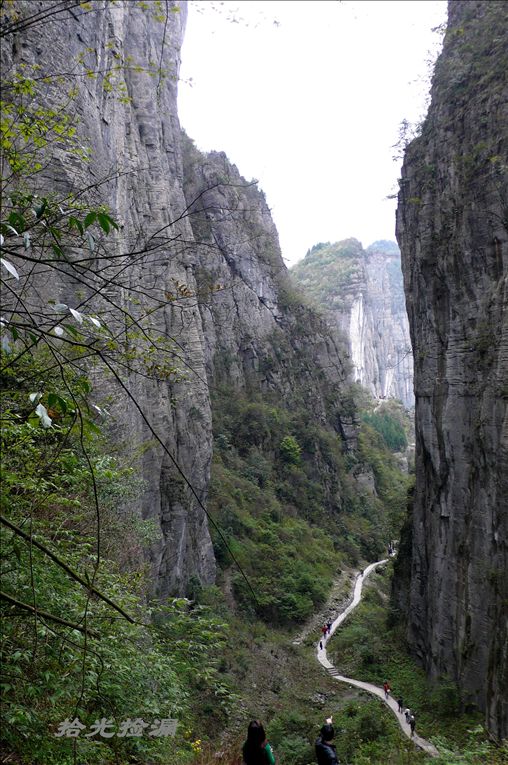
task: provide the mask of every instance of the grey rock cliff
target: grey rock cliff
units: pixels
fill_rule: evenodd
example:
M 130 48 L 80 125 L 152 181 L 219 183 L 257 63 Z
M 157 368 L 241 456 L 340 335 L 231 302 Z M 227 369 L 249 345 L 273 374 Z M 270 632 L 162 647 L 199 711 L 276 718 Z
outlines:
M 355 419 L 341 406 L 341 398 L 349 373 L 346 349 L 341 339 L 314 310 L 305 306 L 299 293 L 294 290 L 281 255 L 278 236 L 262 191 L 244 179 L 223 153 L 203 154 L 184 136 L 184 186 L 196 243 L 194 270 L 198 288 L 198 303 L 202 319 L 208 375 L 211 384 L 225 383 L 238 390 L 278 394 L 289 404 L 303 395 L 318 421 L 329 424 L 343 439 L 346 448 L 355 448 Z M 334 423 L 330 423 L 330 410 L 334 411 Z
M 92 76 L 69 77 L 68 87 L 77 87 L 77 95 L 70 103 L 83 144 L 91 149 L 90 163 L 74 158 L 54 144 L 48 147 L 51 161 L 41 175 L 40 191 L 65 193 L 100 181 L 93 201 L 107 204 L 120 224 L 120 232 L 108 246 L 115 254 L 148 250 L 144 256 L 134 258 L 125 273 L 128 281 L 125 291 L 113 282 L 108 289 L 108 299 L 122 306 L 126 292 L 142 295 L 141 301 L 163 303 L 151 317 L 151 331 L 170 338 L 182 351 L 183 362 L 177 361 L 181 373 L 166 381 L 149 380 L 146 376 L 131 375 L 126 378 L 127 386 L 142 408 L 148 422 L 191 481 L 202 501 L 206 502 L 211 456 L 211 413 L 206 376 L 204 346 L 200 316 L 194 300 L 181 295 L 179 301 L 160 300 L 175 290 L 175 284 L 185 284 L 191 294 L 196 290 L 188 249 L 179 242 L 193 239 L 189 223 L 181 217 L 186 205 L 183 193 L 180 136 L 176 99 L 180 49 L 186 17 L 186 4 L 168 3 L 167 23 L 156 18 L 156 5 L 122 1 L 114 3 L 90 3 L 90 9 L 72 7 L 29 29 L 7 37 L 2 46 L 3 69 L 23 71 L 23 64 L 38 65 L 37 75 L 53 77 L 42 92 L 44 104 L 61 103 L 63 84 L 54 78 L 54 74 L 90 71 Z M 162 597 L 184 590 L 192 574 L 207 584 L 215 580 L 215 562 L 206 516 L 170 458 L 159 445 L 154 446 L 153 434 L 132 403 L 114 383 L 101 375 L 94 378 L 96 390 L 113 398 L 110 408 L 117 422 L 115 438 L 127 454 L 139 453 L 140 471 L 146 489 L 141 500 L 142 517 L 155 519 L 160 527 L 160 540 L 151 550 L 153 592 Z M 46 295 L 72 306 L 79 302 L 78 289 L 73 279 L 47 284 Z M 19 3 L 18 8 L 25 15 L 52 8 L 50 3 Z M 199 420 L 188 416 L 192 407 L 198 407 L 203 415 Z M 111 88 L 105 84 L 104 74 L 112 71 Z M 130 303 L 123 307 L 136 314 L 137 308 Z M 95 306 L 108 312 L 110 304 Z M 192 379 L 184 372 L 191 367 Z
M 508 558 L 507 554 L 508 488 L 508 438 L 506 412 L 508 369 L 508 229 L 507 216 L 508 180 L 506 162 L 508 155 L 508 5 L 503 2 L 476 2 L 449 2 L 449 21 L 443 51 L 437 63 L 432 86 L 432 102 L 420 136 L 408 146 L 403 167 L 397 217 L 397 236 L 400 243 L 415 365 L 416 427 L 416 485 L 413 514 L 411 578 L 408 609 L 408 638 L 431 678 L 448 675 L 459 684 L 464 702 L 484 710 L 488 727 L 498 739 L 508 736 Z
M 315 245 L 307 254 L 306 258 L 291 269 L 291 273 L 301 287 L 328 315 L 332 323 L 344 333 L 348 340 L 354 380 L 364 386 L 377 398 L 398 398 L 407 407 L 414 406 L 413 385 L 413 367 L 409 329 L 405 305 L 399 251 L 395 242 L 378 241 L 364 250 L 357 240 L 349 239 L 341 242 Z
M 120 224 L 120 232 L 107 242 L 112 254 L 136 252 L 122 278 L 129 280 L 124 289 L 112 281 L 103 301 L 88 304 L 98 312 L 111 309 L 110 299 L 138 317 L 151 306 L 150 332 L 171 343 L 173 374 L 165 377 L 123 372 L 124 381 L 144 416 L 112 379 L 92 371 L 96 391 L 109 398 L 115 424 L 112 436 L 137 463 L 144 488 L 140 510 L 143 517 L 154 519 L 161 533 L 150 554 L 152 589 L 159 598 L 188 591 L 193 576 L 206 585 L 215 581 L 215 561 L 206 515 L 169 455 L 171 454 L 206 507 L 212 455 L 211 387 L 222 382 L 242 391 L 275 392 L 290 405 L 295 396 L 306 401 L 310 413 L 350 450 L 356 447 L 355 407 L 341 395 L 349 372 L 344 345 L 316 312 L 304 306 L 291 287 L 279 250 L 278 237 L 262 192 L 244 181 L 223 154 L 200 155 L 180 131 L 176 103 L 179 54 L 185 20 L 185 4 L 169 3 L 167 18 L 158 19 L 152 4 L 120 1 L 112 3 L 91 2 L 91 9 L 72 8 L 34 28 L 12 35 L 2 47 L 3 67 L 38 64 L 41 75 L 88 69 L 92 76 L 82 76 L 72 108 L 76 110 L 80 140 L 92 149 L 90 163 L 73 158 L 56 146 L 48 147 L 51 162 L 41 176 L 40 190 L 67 192 L 100 181 L 93 201 L 106 203 Z M 74 306 L 81 300 L 75 280 L 62 278 L 38 287 L 40 295 Z M 45 103 L 57 103 L 62 91 L 50 82 L 42 89 Z M 22 11 L 48 8 L 48 3 L 19 3 Z M 103 74 L 114 70 L 114 88 L 106 87 Z M 165 449 L 153 439 L 156 432 Z

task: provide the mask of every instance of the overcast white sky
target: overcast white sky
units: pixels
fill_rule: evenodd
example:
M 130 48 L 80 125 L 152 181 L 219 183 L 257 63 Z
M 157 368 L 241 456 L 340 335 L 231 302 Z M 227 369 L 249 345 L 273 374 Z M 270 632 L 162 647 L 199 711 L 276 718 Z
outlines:
M 181 124 L 200 149 L 224 151 L 246 179 L 256 178 L 265 193 L 279 232 L 283 254 L 289 266 L 304 256 L 308 248 L 320 241 L 334 241 L 354 236 L 366 246 L 377 239 L 394 239 L 395 201 L 385 198 L 395 190 L 400 164 L 392 160 L 401 120 L 419 121 L 426 109 L 430 55 L 435 57 L 442 36 L 430 30 L 446 21 L 445 0 L 248 0 L 218 3 L 207 0 L 191 0 L 182 57 L 179 109 Z

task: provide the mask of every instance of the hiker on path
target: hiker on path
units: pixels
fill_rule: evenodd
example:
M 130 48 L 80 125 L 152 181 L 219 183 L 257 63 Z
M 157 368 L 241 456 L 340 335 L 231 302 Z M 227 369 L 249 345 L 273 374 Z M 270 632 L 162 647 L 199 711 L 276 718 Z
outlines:
M 267 741 L 265 731 L 260 721 L 254 720 L 248 726 L 247 738 L 242 749 L 243 761 L 243 765 L 277 765 L 271 748 Z
M 320 650 L 323 650 L 323 645 L 322 640 L 320 640 L 319 645 Z
M 323 638 L 326 638 L 327 632 L 327 626 L 326 624 L 322 626 L 321 630 L 323 634 Z
M 332 625 L 332 622 L 330 621 L 328 621 L 326 627 L 327 625 L 327 633 L 330 634 Z
M 332 742 L 335 736 L 334 729 L 332 723 L 332 718 L 328 718 L 326 724 L 322 726 L 319 737 L 317 739 L 315 745 L 315 749 L 318 765 L 340 765 L 336 752 L 336 748 Z
M 411 714 L 409 719 L 409 723 L 411 730 L 411 737 L 415 736 L 414 735 L 415 729 L 415 725 L 416 723 L 414 714 Z
M 383 682 L 383 687 L 385 695 L 385 699 L 388 699 L 390 694 L 391 690 L 389 683 L 385 680 L 384 684 Z
M 398 712 L 401 713 L 403 712 L 403 700 L 402 696 L 398 696 L 400 697 L 397 699 L 398 708 Z
M 406 723 L 409 724 L 409 719 L 411 715 L 411 710 L 408 708 L 407 707 L 404 711 L 405 719 L 406 719 Z

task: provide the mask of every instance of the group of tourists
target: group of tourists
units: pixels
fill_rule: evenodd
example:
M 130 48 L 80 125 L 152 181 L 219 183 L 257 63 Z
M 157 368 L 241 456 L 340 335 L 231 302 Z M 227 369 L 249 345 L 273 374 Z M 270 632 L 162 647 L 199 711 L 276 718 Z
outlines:
M 243 761 L 243 765 L 275 765 L 276 761 L 273 751 L 267 739 L 263 726 L 258 720 L 254 720 L 248 725 L 247 738 L 242 749 Z M 333 743 L 335 732 L 332 723 L 333 721 L 331 717 L 326 720 L 326 724 L 321 727 L 319 735 L 315 743 L 315 750 L 318 765 L 339 765 L 336 749 Z
M 322 650 L 328 636 L 330 636 L 331 632 L 332 622 L 328 620 L 321 628 L 322 637 L 319 643 L 320 650 Z
M 256 720 L 250 723 L 248 728 L 247 737 L 242 749 L 243 761 L 242 765 L 276 765 L 275 756 L 266 736 L 265 731 L 261 723 Z M 318 765 L 340 765 L 334 743 L 335 733 L 333 725 L 333 718 L 329 717 L 321 728 L 315 743 L 315 752 Z M 399 713 L 405 715 L 405 719 L 411 730 L 411 738 L 415 734 L 415 716 L 412 710 L 404 707 L 403 699 L 400 695 L 397 700 Z M 390 696 L 390 685 L 385 681 L 384 686 L 386 699 Z
M 276 761 L 273 751 L 267 740 L 263 725 L 256 720 L 249 723 L 247 738 L 242 749 L 243 761 L 242 765 L 275 765 Z M 335 736 L 332 717 L 329 717 L 321 728 L 315 743 L 315 752 L 318 765 L 339 765 L 336 748 L 333 743 Z M 404 705 L 403 697 L 399 696 L 397 700 L 399 714 L 404 714 L 406 722 L 409 726 L 413 738 L 415 731 L 416 723 L 414 711 Z M 321 628 L 321 638 L 318 645 L 322 651 L 327 639 L 331 634 L 332 622 L 328 620 Z M 389 700 L 391 693 L 391 686 L 386 679 L 383 684 L 385 699 Z M 393 556 L 396 551 L 394 542 L 390 542 L 388 546 L 388 555 Z
M 333 622 L 329 621 L 322 626 L 321 631 L 323 635 L 324 639 L 325 638 L 329 635 L 331 631 L 332 623 Z
M 414 735 L 416 723 L 415 714 L 413 710 L 408 707 L 404 707 L 403 697 L 399 695 L 397 699 L 398 709 L 398 714 L 404 714 L 406 722 L 410 727 L 411 731 L 411 737 L 415 736 Z M 390 692 L 390 688 L 386 680 L 384 684 L 385 694 L 385 698 L 387 698 Z M 387 692 L 386 686 L 388 686 L 388 690 Z
M 407 723 L 410 727 L 411 731 L 411 737 L 413 737 L 415 731 L 416 721 L 414 712 L 408 708 L 404 708 L 404 704 L 403 697 L 399 695 L 397 699 L 398 709 L 398 714 L 404 714 Z M 391 688 L 388 681 L 384 680 L 383 687 L 385 695 L 385 699 L 389 699 L 391 692 Z

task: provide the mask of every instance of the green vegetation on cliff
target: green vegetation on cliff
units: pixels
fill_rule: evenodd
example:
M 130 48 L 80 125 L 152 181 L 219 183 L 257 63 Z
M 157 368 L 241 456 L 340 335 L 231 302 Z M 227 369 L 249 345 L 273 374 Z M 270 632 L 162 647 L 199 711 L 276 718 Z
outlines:
M 319 243 L 310 249 L 303 260 L 299 262 L 291 269 L 291 273 L 305 293 L 319 305 L 325 305 L 329 308 L 344 308 L 347 292 L 363 280 L 363 262 L 365 254 L 359 241 L 352 238 L 334 243 Z
M 255 612 L 271 624 L 282 625 L 300 621 L 310 616 L 326 597 L 334 575 L 344 564 L 375 559 L 385 548 L 387 540 L 396 536 L 405 511 L 408 476 L 402 472 L 381 435 L 367 423 L 361 425 L 357 452 L 345 453 L 344 444 L 338 434 L 316 422 L 311 412 L 301 406 L 288 409 L 279 401 L 245 396 L 230 389 L 224 389 L 216 394 L 214 409 L 215 451 L 209 509 L 255 589 L 258 602 L 254 602 L 243 578 L 233 570 L 233 585 L 236 598 L 248 613 Z M 214 546 L 219 565 L 226 569 L 232 564 L 221 537 L 215 535 Z M 396 422 L 386 415 L 386 422 Z
M 408 435 L 412 429 L 408 415 L 400 403 L 394 400 L 389 400 L 362 413 L 362 420 L 371 426 L 376 432 L 380 434 L 387 447 L 394 452 L 403 451 L 408 445 Z

